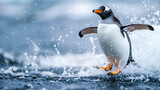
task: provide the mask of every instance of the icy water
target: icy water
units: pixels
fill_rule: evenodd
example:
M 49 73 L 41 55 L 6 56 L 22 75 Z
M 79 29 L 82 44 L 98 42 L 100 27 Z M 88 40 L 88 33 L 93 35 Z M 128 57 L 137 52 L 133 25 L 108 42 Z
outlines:
M 104 1 L 92 0 L 40 0 L 0 0 L 0 47 L 0 90 L 22 90 L 26 89 L 33 90 L 93 90 L 120 90 L 147 89 L 151 89 L 160 90 L 160 27 L 159 25 L 160 21 L 160 12 L 159 7 L 160 0 L 154 0 L 153 1 L 147 0 L 126 0 L 108 0 Z M 104 4 L 110 6 L 114 12 L 115 16 L 119 18 L 123 25 L 134 23 L 139 23 L 148 24 L 152 25 L 155 29 L 155 31 L 150 31 L 146 30 L 142 31 L 136 31 L 129 34 L 131 38 L 133 49 L 133 57 L 138 65 L 136 66 L 131 64 L 125 68 L 117 75 L 112 76 L 108 76 L 106 71 L 94 68 L 97 66 L 106 66 L 108 62 L 101 49 L 99 45 L 97 35 L 88 35 L 83 38 L 79 38 L 78 34 L 80 30 L 84 28 L 89 27 L 97 26 L 99 18 L 98 16 L 92 13 L 92 10 Z M 114 71 L 116 68 L 113 68 Z
M 28 73 L 30 74 L 24 74 L 25 72 L 25 70 L 19 69 L 13 73 L 1 73 L 0 79 L 1 85 L 0 84 L 1 89 L 5 90 L 10 89 L 38 89 L 42 90 L 49 89 L 55 90 L 59 89 L 64 90 L 86 90 L 94 89 L 98 90 L 105 89 L 115 90 L 134 89 L 160 89 L 160 84 L 159 80 L 152 77 L 148 77 L 142 74 L 140 75 L 122 75 L 122 74 L 114 76 L 105 76 L 107 75 L 99 76 L 60 76 L 53 74 L 58 72 L 60 75 L 63 71 L 63 68 L 59 68 L 55 69 L 51 68 L 52 69 L 43 69 L 36 71 L 29 70 Z
M 7 68 L 1 69 L 0 74 L 0 87 L 2 90 L 15 89 L 37 89 L 44 90 L 48 89 L 55 90 L 61 89 L 62 90 L 88 90 L 93 89 L 97 90 L 106 89 L 114 90 L 135 89 L 160 89 L 159 72 L 154 70 L 147 73 L 144 71 L 142 72 L 138 70 L 132 71 L 126 72 L 128 73 L 123 73 L 113 76 L 107 76 L 105 72 L 104 71 L 102 75 L 102 71 L 93 70 L 89 71 L 85 70 L 85 73 L 83 70 L 83 74 L 84 73 L 89 75 L 83 75 L 81 69 L 79 68 L 57 68 L 37 69 L 25 69 L 13 67 L 9 67 L 11 68 Z M 101 72 L 101 75 L 97 75 L 100 74 Z M 141 68 L 136 68 L 139 69 Z

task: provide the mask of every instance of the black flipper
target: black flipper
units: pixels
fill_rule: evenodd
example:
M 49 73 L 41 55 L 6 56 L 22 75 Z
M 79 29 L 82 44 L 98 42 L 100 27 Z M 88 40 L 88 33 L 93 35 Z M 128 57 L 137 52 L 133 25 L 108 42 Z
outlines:
M 137 30 L 144 30 L 148 29 L 149 30 L 154 31 L 154 28 L 152 26 L 145 24 L 130 24 L 132 25 L 122 26 L 121 25 L 121 30 L 123 30 L 131 32 Z
M 89 34 L 97 33 L 97 27 L 90 27 L 86 28 L 82 30 L 79 32 L 79 36 L 82 38 L 84 35 Z
M 130 32 L 137 30 L 141 30 L 148 29 L 149 30 L 154 31 L 154 28 L 152 26 L 145 24 L 130 24 L 132 25 L 122 26 L 120 27 L 122 34 L 124 37 L 123 33 L 125 33 L 128 40 L 130 49 L 129 56 L 126 66 L 130 64 L 130 63 L 134 63 L 134 65 L 137 65 L 137 63 L 135 63 L 135 61 L 132 56 L 132 46 L 130 38 L 127 32 L 129 31 Z

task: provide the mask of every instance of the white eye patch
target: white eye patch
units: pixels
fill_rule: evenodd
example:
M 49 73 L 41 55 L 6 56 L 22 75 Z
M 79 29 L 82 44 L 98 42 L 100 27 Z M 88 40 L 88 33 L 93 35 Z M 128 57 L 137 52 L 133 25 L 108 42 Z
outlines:
M 107 6 L 105 6 L 105 11 L 109 11 L 111 9 Z

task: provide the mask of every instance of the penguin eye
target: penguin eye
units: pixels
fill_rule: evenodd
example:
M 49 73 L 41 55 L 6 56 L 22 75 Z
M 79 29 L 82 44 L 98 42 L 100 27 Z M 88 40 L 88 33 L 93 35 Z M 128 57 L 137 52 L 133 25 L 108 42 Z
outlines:
M 106 13 L 108 11 L 103 11 Z

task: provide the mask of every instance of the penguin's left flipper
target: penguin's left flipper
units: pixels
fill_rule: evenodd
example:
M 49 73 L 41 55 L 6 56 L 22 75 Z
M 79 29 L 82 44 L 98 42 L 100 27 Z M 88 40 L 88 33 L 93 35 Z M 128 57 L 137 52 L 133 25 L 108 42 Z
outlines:
M 96 35 L 97 31 L 97 27 L 89 27 L 87 28 L 86 28 L 82 30 L 79 32 L 79 35 L 82 39 L 83 36 L 87 34 L 91 34 L 95 33 Z
M 137 30 L 147 30 L 145 29 L 149 30 L 154 31 L 154 28 L 152 26 L 145 24 L 130 24 L 132 25 L 123 26 L 122 25 L 121 30 L 123 30 L 131 32 Z

